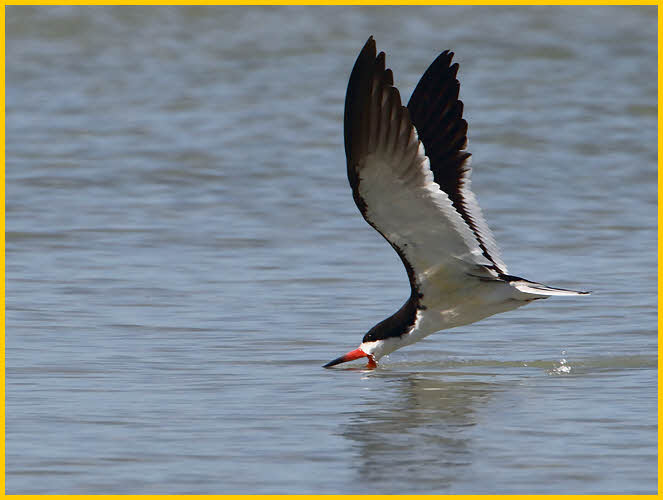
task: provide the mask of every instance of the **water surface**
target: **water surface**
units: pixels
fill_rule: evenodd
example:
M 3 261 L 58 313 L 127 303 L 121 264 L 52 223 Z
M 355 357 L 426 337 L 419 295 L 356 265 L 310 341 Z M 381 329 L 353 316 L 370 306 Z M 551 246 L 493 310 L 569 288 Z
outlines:
M 563 7 L 497 8 L 471 7 L 187 8 L 7 7 L 6 91 L 7 493 L 655 493 L 657 476 L 656 187 L 657 138 L 656 9 L 652 8 Z M 473 185 L 511 273 L 556 286 L 594 290 L 590 297 L 549 299 L 472 325 L 440 333 L 384 359 L 377 371 L 362 371 L 358 365 L 323 371 L 320 365 L 357 346 L 365 331 L 401 306 L 410 291 L 397 254 L 360 218 L 346 179 L 342 135 L 343 95 L 354 59 L 368 36 L 373 34 L 406 97 L 430 62 L 445 48 L 456 50 L 474 167 Z

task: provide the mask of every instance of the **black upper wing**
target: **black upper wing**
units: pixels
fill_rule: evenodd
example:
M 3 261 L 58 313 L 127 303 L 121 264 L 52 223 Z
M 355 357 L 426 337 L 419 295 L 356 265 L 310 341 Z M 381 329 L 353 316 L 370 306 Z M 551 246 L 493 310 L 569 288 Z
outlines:
M 493 236 L 484 219 L 475 197 L 470 188 L 470 153 L 466 150 L 468 124 L 463 117 L 463 103 L 458 99 L 460 84 L 456 77 L 459 67 L 457 63 L 451 64 L 454 52 L 444 51 L 430 66 L 421 78 L 408 103 L 410 117 L 426 150 L 435 181 L 449 197 L 454 207 L 472 230 L 485 257 L 493 263 L 499 272 L 506 273 L 506 267 L 502 261 Z
M 415 294 L 425 289 L 430 281 L 437 290 L 443 282 L 450 290 L 467 286 L 467 272 L 476 272 L 476 265 L 489 266 L 492 261 L 486 259 L 473 231 L 453 205 L 449 197 L 435 181 L 425 149 L 410 118 L 409 110 L 402 104 L 398 90 L 393 85 L 392 71 L 385 68 L 385 53 L 376 54 L 375 42 L 371 36 L 360 53 L 351 74 L 346 96 L 345 111 L 345 144 L 348 176 L 354 199 L 363 216 L 392 246 L 402 259 Z

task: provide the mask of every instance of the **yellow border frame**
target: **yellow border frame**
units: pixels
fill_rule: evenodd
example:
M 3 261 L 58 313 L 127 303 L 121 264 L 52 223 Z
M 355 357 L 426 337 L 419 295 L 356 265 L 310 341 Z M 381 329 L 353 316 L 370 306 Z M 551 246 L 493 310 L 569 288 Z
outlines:
M 2 110 L 1 127 L 1 146 L 0 151 L 2 162 L 0 189 L 3 207 L 1 222 L 2 233 L 0 246 L 2 251 L 1 262 L 3 279 L 0 288 L 0 300 L 2 308 L 2 312 L 0 322 L 2 334 L 0 337 L 0 347 L 2 355 L 1 363 L 2 369 L 2 383 L 0 388 L 2 409 L 0 418 L 2 423 L 2 455 L 0 459 L 1 468 L 0 493 L 5 494 L 5 397 L 5 282 L 5 199 L 5 99 L 5 8 L 1 8 L 2 54 L 2 84 L 1 106 Z
M 0 288 L 0 304 L 2 308 L 0 323 L 2 334 L 0 341 L 2 380 L 0 392 L 3 410 L 0 414 L 2 429 L 0 468 L 0 491 L 3 496 L 25 500 L 42 498 L 42 495 L 6 495 L 5 484 L 5 330 L 5 201 L 5 57 L 5 6 L 34 5 L 244 5 L 248 6 L 271 5 L 487 5 L 511 5 L 515 6 L 536 5 L 606 5 L 606 1 L 596 0 L 555 0 L 541 1 L 513 0 L 502 2 L 495 0 L 399 0 L 316 1 L 304 0 L 202 1 L 187 2 L 170 0 L 158 2 L 149 2 L 138 0 L 95 1 L 83 0 L 64 2 L 53 0 L 24 0 L 22 1 L 4 1 L 0 14 L 2 49 L 1 61 L 3 70 L 1 79 L 2 93 L 0 100 L 2 110 L 0 158 L 2 162 L 2 168 L 0 172 L 0 195 L 3 205 L 3 211 L 0 220 L 1 231 L 0 244 L 2 253 L 0 260 L 3 278 Z M 661 70 L 662 57 L 660 32 L 663 25 L 663 11 L 660 7 L 663 0 L 640 0 L 633 2 L 617 2 L 608 4 L 629 6 L 644 5 L 658 5 L 658 31 L 657 36 L 658 58 L 658 149 L 660 154 L 663 144 L 660 131 L 663 115 L 660 104 L 663 93 Z M 593 500 L 606 497 L 648 499 L 658 498 L 663 488 L 661 473 L 663 463 L 660 433 L 661 408 L 659 402 L 658 411 L 659 430 L 658 435 L 658 495 L 565 495 L 560 491 L 560 496 L 581 500 Z M 381 497 L 386 495 L 249 495 L 267 500 L 283 500 L 295 497 L 316 497 L 331 500 L 358 500 L 368 497 Z M 483 499 L 501 496 L 517 496 L 523 499 L 547 499 L 555 495 L 432 495 L 437 497 L 452 497 L 461 500 Z M 659 332 L 663 319 L 663 315 L 660 305 L 660 293 L 663 283 L 661 272 L 661 227 L 659 223 L 658 230 L 658 287 L 659 293 L 658 324 Z M 207 498 L 230 499 L 240 495 L 139 495 L 143 499 L 162 499 L 172 497 L 194 497 L 203 496 Z M 661 374 L 663 350 L 659 338 L 658 349 L 658 401 L 661 401 Z M 662 211 L 662 204 L 660 162 L 659 157 L 658 182 L 658 200 L 657 215 L 660 222 Z M 387 497 L 401 500 L 421 500 L 431 495 L 390 495 Z M 96 500 L 121 500 L 127 495 L 93 495 Z M 62 500 L 74 497 L 85 497 L 89 495 L 47 495 L 54 500 Z
M 658 205 L 657 210 L 658 230 L 658 243 L 657 247 L 658 263 L 658 320 L 658 330 L 659 334 L 658 341 L 658 403 L 657 407 L 658 421 L 658 495 L 662 494 L 661 493 L 663 482 L 661 475 L 662 466 L 663 462 L 661 457 L 663 449 L 661 442 L 661 429 L 660 425 L 661 417 L 661 408 L 660 404 L 662 391 L 661 388 L 661 369 L 663 365 L 661 361 L 663 351 L 660 340 L 660 332 L 663 316 L 661 312 L 660 292 L 663 281 L 661 274 L 661 227 L 660 223 L 662 210 L 661 183 L 660 153 L 663 142 L 661 138 L 661 126 L 663 115 L 660 105 L 663 93 L 662 89 L 661 64 L 662 59 L 661 48 L 661 38 L 660 33 L 663 26 L 663 13 L 660 4 L 658 7 L 658 29 L 657 36 L 658 58 L 658 125 L 658 175 L 657 179 L 658 189 Z
M 351 6 L 370 5 L 482 5 L 505 6 L 556 5 L 599 6 L 606 5 L 605 0 L 550 0 L 546 1 L 514 0 L 503 2 L 492 0 L 476 0 L 472 1 L 454 0 L 343 0 L 336 1 L 292 0 L 269 0 L 235 1 L 217 1 L 213 0 L 185 2 L 181 0 L 167 0 L 156 2 L 147 2 L 143 0 L 107 1 L 76 0 L 69 2 L 63 2 L 55 0 L 24 0 L 3 2 L 5 6 L 29 5 L 144 5 L 231 5 L 250 6 L 273 5 L 347 5 Z M 612 5 L 635 6 L 646 6 L 659 5 L 662 0 L 639 0 L 632 2 L 622 2 L 608 3 Z

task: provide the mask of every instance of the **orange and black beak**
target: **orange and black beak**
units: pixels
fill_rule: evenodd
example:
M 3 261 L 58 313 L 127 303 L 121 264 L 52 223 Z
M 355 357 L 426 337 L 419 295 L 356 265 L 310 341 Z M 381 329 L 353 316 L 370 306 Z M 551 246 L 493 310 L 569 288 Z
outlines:
M 329 368 L 342 363 L 355 360 L 364 357 L 369 357 L 368 367 L 375 368 L 377 365 L 373 357 L 367 354 L 363 351 L 358 348 L 342 356 L 331 361 L 323 366 L 325 368 Z

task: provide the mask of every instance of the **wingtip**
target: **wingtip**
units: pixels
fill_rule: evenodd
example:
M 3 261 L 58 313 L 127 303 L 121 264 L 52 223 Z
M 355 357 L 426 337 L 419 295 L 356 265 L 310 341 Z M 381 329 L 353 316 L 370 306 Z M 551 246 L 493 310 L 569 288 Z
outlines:
M 371 35 L 366 42 L 360 52 L 356 62 L 355 67 L 361 62 L 359 61 L 371 60 L 376 57 L 377 50 L 375 41 L 372 35 Z

